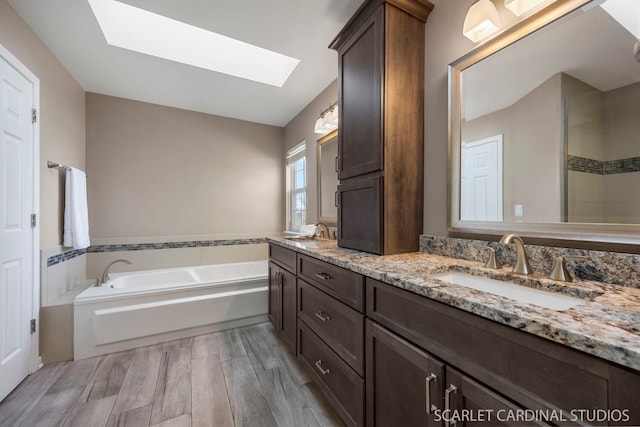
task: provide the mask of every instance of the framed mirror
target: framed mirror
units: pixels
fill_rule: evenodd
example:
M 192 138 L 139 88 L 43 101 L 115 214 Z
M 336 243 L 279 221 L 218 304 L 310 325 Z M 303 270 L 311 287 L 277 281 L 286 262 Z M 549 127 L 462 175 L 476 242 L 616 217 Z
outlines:
M 338 131 L 336 130 L 324 136 L 317 141 L 317 171 L 318 175 L 317 179 L 318 185 L 318 221 L 331 226 L 336 226 L 337 222 L 337 208 L 335 202 L 335 196 L 338 184 L 338 178 L 335 166 L 335 160 L 338 155 Z
M 640 0 L 557 0 L 552 4 L 500 34 L 450 65 L 449 70 L 450 122 L 450 228 L 451 233 L 498 234 L 509 232 L 540 238 L 636 245 L 640 244 L 640 72 L 640 64 L 634 54 L 634 46 L 640 37 Z

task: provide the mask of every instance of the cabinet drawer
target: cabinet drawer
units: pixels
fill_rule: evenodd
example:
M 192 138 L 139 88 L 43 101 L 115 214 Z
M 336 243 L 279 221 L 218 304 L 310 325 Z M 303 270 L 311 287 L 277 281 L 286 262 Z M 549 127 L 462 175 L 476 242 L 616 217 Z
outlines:
M 364 380 L 354 371 L 302 322 L 298 322 L 298 357 L 311 371 L 317 383 L 333 406 L 348 426 L 362 426 L 364 422 Z
M 364 277 L 358 274 L 313 258 L 303 255 L 299 255 L 298 260 L 298 276 L 319 288 L 340 301 L 363 313 L 364 311 Z
M 296 263 L 296 252 L 292 250 L 284 248 L 280 246 L 273 244 L 269 244 L 269 257 L 279 263 L 283 267 L 288 269 L 293 273 L 295 273 Z
M 298 279 L 298 317 L 321 338 L 344 360 L 357 372 L 364 377 L 364 316 L 353 309 L 339 302 L 335 299 L 302 280 Z
M 527 408 L 541 410 L 557 408 L 568 410 L 579 408 L 608 409 L 608 366 L 605 362 L 585 354 L 518 330 L 371 279 L 367 279 L 367 316 L 411 341 L 431 353 Z

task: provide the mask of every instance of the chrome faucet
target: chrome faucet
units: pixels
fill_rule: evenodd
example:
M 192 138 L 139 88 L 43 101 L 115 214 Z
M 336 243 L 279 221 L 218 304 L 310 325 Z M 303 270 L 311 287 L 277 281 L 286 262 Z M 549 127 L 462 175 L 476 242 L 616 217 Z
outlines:
M 97 287 L 101 286 L 107 281 L 108 277 L 108 272 L 111 266 L 117 263 L 122 263 L 131 264 L 131 262 L 125 259 L 119 259 L 114 261 L 107 265 L 102 274 L 97 277 L 95 286 Z
M 317 223 L 316 226 L 320 231 L 320 233 L 319 237 L 322 238 L 330 239 L 331 238 L 328 226 L 326 224 L 319 222 L 321 223 Z
M 515 245 L 516 251 L 516 260 L 515 264 L 513 268 L 513 272 L 526 275 L 534 273 L 529 263 L 526 251 L 526 247 L 523 241 L 518 235 L 512 234 L 506 234 L 501 238 L 500 243 L 509 245 L 512 241 Z

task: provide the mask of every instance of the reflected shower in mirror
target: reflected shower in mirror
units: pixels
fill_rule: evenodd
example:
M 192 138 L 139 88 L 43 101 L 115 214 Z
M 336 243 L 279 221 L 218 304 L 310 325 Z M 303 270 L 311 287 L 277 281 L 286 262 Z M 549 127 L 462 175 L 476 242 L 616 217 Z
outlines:
M 459 164 L 454 168 L 459 202 L 455 213 L 461 221 L 555 223 L 601 223 L 640 224 L 640 64 L 634 56 L 634 46 L 640 37 L 640 0 L 607 0 L 591 2 L 491 55 L 464 68 L 460 71 L 459 132 L 452 132 L 460 138 L 456 153 Z

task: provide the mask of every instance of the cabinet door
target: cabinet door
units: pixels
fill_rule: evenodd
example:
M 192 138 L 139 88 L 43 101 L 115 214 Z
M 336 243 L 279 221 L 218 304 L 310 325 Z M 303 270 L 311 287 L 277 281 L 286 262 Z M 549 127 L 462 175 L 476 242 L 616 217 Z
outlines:
M 381 170 L 383 155 L 382 126 L 382 101 L 384 36 L 384 8 L 380 7 L 361 27 L 339 51 L 339 103 L 340 107 L 339 153 L 339 171 L 338 178 L 341 180 Z
M 270 261 L 268 262 L 269 275 L 269 298 L 268 317 L 278 333 L 281 328 L 281 314 L 282 310 L 280 280 L 280 269 L 277 265 Z
M 495 392 L 447 365 L 446 372 L 446 384 L 444 394 L 444 410 L 442 417 L 445 427 L 488 426 L 547 426 L 550 425 L 536 419 L 534 411 L 525 412 L 523 408 L 506 399 Z
M 443 381 L 445 372 L 443 363 L 382 327 L 367 319 L 366 326 L 366 377 L 367 425 L 371 427 L 376 426 L 440 426 L 441 422 L 436 420 L 435 412 L 442 409 Z
M 338 186 L 339 197 L 338 218 L 338 242 L 339 246 L 377 254 L 382 254 L 382 239 L 383 235 L 382 224 L 382 176 L 362 179 Z
M 295 354 L 296 348 L 296 333 L 297 335 L 296 318 L 297 309 L 296 302 L 296 277 L 292 274 L 283 269 L 280 270 L 281 294 L 281 305 L 282 309 L 281 314 L 281 335 L 284 341 L 291 349 Z

